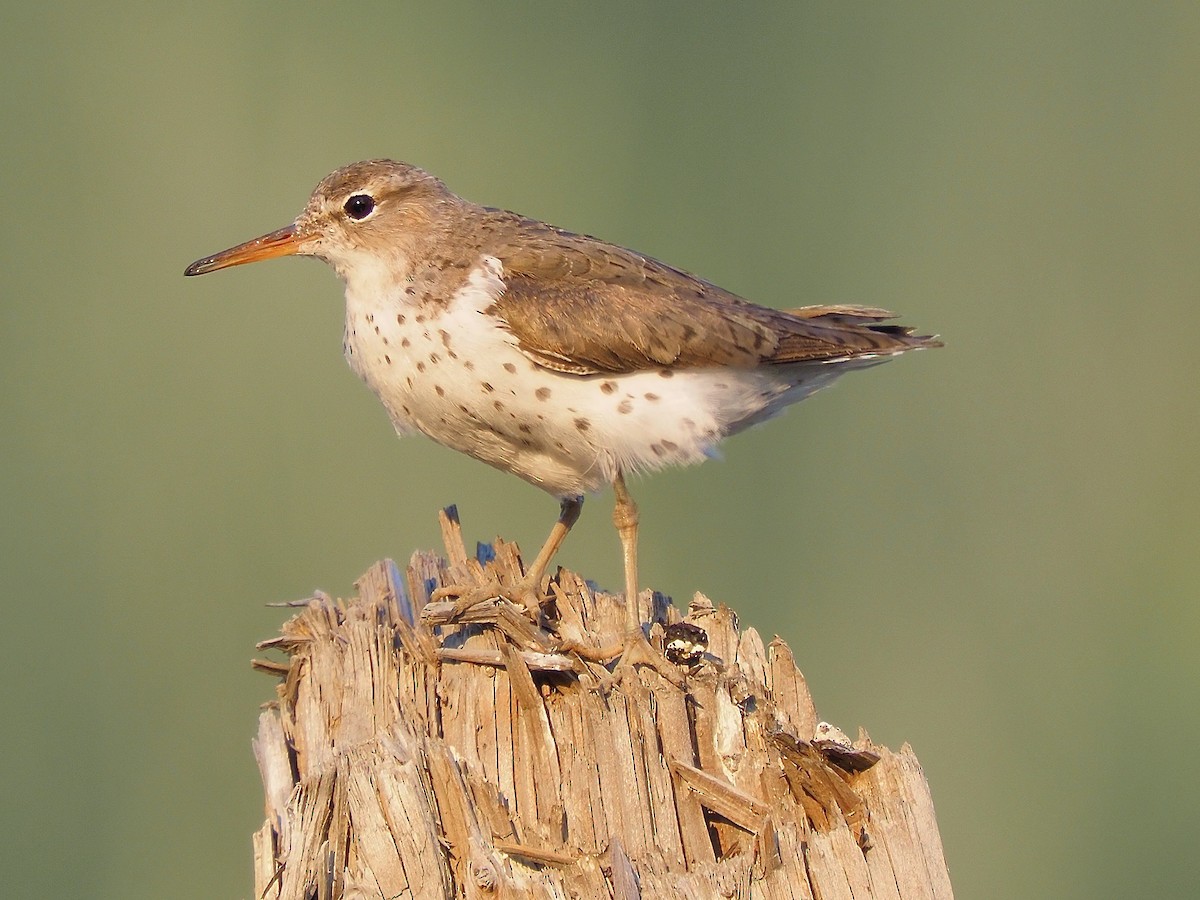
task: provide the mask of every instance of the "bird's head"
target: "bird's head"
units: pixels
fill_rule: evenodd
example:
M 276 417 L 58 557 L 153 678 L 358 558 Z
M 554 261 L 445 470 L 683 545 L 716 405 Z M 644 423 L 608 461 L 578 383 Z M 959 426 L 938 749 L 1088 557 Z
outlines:
M 185 275 L 198 275 L 233 266 L 286 255 L 315 256 L 329 263 L 348 282 L 361 269 L 372 270 L 382 265 L 397 273 L 405 270 L 423 242 L 461 206 L 462 201 L 433 176 L 416 166 L 389 160 L 371 160 L 348 165 L 330 174 L 317 185 L 303 211 L 292 224 L 199 260 L 187 267 Z

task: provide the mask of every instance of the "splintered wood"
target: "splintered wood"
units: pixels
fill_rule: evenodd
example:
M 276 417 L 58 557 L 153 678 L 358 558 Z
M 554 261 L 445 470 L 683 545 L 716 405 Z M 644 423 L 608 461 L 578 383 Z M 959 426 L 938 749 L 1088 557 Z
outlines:
M 765 645 L 753 628 L 741 633 L 734 613 L 697 595 L 685 615 L 656 594 L 639 597 L 652 639 L 679 667 L 683 690 L 649 668 L 614 679 L 609 667 L 586 661 L 576 650 L 619 644 L 624 620 L 621 598 L 595 592 L 578 577 L 561 570 L 548 587 L 553 599 L 540 626 L 504 599 L 460 610 L 453 602 L 428 603 L 431 591 L 442 584 L 514 584 L 522 573 L 515 546 L 501 542 L 467 556 L 453 509 L 442 515 L 447 560 L 419 552 L 405 571 L 380 561 L 357 582 L 359 597 L 346 603 L 318 594 L 275 637 L 259 646 L 286 652 L 289 661 L 260 661 L 260 669 L 281 676 L 277 700 L 263 710 L 254 747 L 264 782 L 266 821 L 254 837 L 256 896 L 269 900 L 499 898 L 856 898 L 950 898 L 952 894 L 927 783 L 910 747 L 894 753 L 862 735 L 854 742 L 818 721 L 804 680 L 782 640 Z

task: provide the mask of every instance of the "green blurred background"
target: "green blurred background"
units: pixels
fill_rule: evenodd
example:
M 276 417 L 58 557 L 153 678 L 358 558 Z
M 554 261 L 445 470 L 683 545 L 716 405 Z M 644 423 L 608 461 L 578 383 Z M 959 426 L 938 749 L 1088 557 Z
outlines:
M 695 589 L 738 607 L 745 623 L 791 642 L 825 719 L 917 751 L 932 786 L 953 881 L 961 898 L 1195 897 L 1200 887 L 1197 687 L 1200 583 L 1196 301 L 1200 292 L 1200 7 L 1193 3 L 877 4 L 378 4 L 250 4 L 6 7 L 0 43 L 3 162 L 0 489 L 5 623 L 0 634 L 0 872 L 6 897 L 207 898 L 251 895 L 250 836 L 262 813 L 249 740 L 274 683 L 248 667 L 255 640 L 271 636 L 287 613 L 263 606 L 325 589 L 344 596 L 371 561 L 437 545 L 436 509 L 456 500 L 471 539 L 503 533 L 532 551 L 556 514 L 555 502 L 524 484 L 417 438 L 398 443 L 382 411 L 340 359 L 341 286 L 314 261 L 270 263 L 191 281 L 180 275 L 188 261 L 291 221 L 319 177 L 353 159 L 388 155 L 425 165 L 464 195 L 633 246 L 768 305 L 845 301 L 888 306 L 948 345 L 850 378 L 774 422 L 726 443 L 726 460 L 635 484 L 643 512 L 643 582 L 686 602 Z M 607 585 L 620 585 L 619 551 L 604 495 L 593 499 L 559 561 Z

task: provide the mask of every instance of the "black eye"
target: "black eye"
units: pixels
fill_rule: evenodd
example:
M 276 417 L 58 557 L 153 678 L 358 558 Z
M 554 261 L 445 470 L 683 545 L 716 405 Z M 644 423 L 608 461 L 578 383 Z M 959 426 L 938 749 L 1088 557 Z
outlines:
M 351 218 L 356 220 L 360 220 L 364 219 L 372 213 L 375 207 L 375 201 L 371 196 L 364 194 L 357 194 L 350 197 L 345 203 L 343 207 L 346 214 Z

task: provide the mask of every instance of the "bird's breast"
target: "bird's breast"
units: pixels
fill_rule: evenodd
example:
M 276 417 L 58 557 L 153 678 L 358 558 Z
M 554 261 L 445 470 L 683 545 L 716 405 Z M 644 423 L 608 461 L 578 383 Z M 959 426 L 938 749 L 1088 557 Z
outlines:
M 450 296 L 412 294 L 403 287 L 364 296 L 348 287 L 345 350 L 349 364 L 381 400 L 399 433 L 421 432 L 444 445 L 523 478 L 559 496 L 584 493 L 607 485 L 617 473 L 701 462 L 744 416 L 760 413 L 785 388 L 759 372 L 737 372 L 723 369 L 653 370 L 585 376 L 548 370 L 526 357 L 494 311 L 494 299 L 505 289 L 500 261 L 485 257 Z
M 435 279 L 405 279 L 384 287 L 347 282 L 346 317 L 343 347 L 349 365 L 380 398 L 399 432 L 422 431 L 445 443 L 443 432 L 470 407 L 469 396 L 477 391 L 476 360 L 505 352 L 506 338 L 495 322 L 481 312 L 503 286 L 491 271 L 481 266 L 456 287 L 439 290 Z

